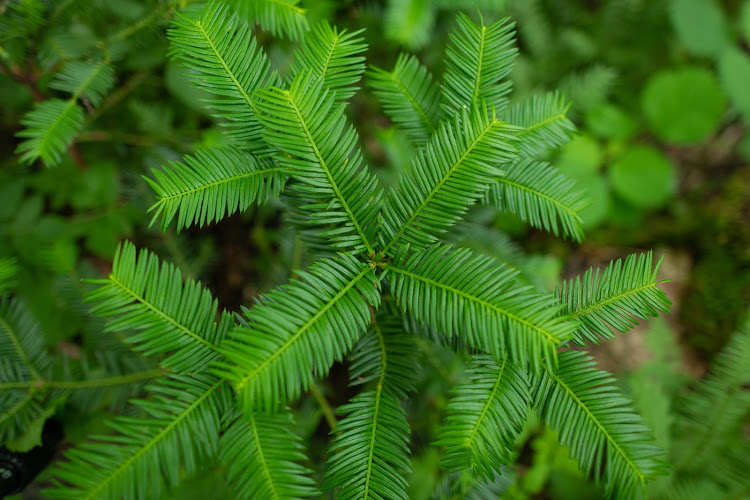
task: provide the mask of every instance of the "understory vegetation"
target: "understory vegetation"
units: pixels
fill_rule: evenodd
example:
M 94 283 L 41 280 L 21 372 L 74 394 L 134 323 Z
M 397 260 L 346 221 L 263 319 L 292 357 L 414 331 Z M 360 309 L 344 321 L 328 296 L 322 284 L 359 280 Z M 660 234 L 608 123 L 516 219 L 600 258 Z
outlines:
M 456 499 L 743 498 L 750 493 L 750 197 L 750 1 L 676 0 L 317 1 L 283 0 L 1 0 L 0 5 L 0 95 L 3 101 L 0 177 L 0 476 L 1 496 L 68 499 L 227 498 Z

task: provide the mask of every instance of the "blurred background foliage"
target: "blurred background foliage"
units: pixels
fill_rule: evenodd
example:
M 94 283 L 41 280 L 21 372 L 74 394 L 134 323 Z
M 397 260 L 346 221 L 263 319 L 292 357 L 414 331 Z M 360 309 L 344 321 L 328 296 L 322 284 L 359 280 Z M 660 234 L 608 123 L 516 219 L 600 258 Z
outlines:
M 517 24 L 519 55 L 513 74 L 515 100 L 542 90 L 561 89 L 572 103 L 569 114 L 579 128 L 577 136 L 548 159 L 585 189 L 593 203 L 581 213 L 588 238 L 577 246 L 485 209 L 479 215 L 487 231 L 464 228 L 455 241 L 472 231 L 471 244 L 520 268 L 527 283 L 549 290 L 557 281 L 641 248 L 665 255 L 662 277 L 671 279 L 668 292 L 676 307 L 670 318 L 597 351 L 602 366 L 624 376 L 626 386 L 669 450 L 691 445 L 679 422 L 686 388 L 705 373 L 734 331 L 742 330 L 750 292 L 750 0 L 302 0 L 309 25 L 326 18 L 338 28 L 364 29 L 369 65 L 392 69 L 400 50 L 413 51 L 436 75 L 442 72 L 444 46 L 457 9 L 489 22 L 510 15 Z M 189 0 L 0 0 L 0 293 L 20 298 L 30 321 L 39 325 L 55 372 L 84 379 L 147 372 L 155 368 L 105 331 L 82 302 L 83 278 L 96 278 L 108 272 L 116 244 L 125 238 L 148 247 L 209 287 L 227 309 L 236 310 L 307 262 L 297 237 L 284 226 L 277 206 L 256 207 L 205 228 L 163 232 L 149 225 L 154 194 L 141 177 L 187 153 L 225 142 L 217 123 L 200 104 L 204 94 L 189 85 L 184 69 L 169 59 L 165 30 L 175 9 L 194 16 L 203 4 Z M 411 498 L 489 498 L 503 491 L 510 498 L 598 498 L 599 492 L 587 483 L 548 431 L 531 421 L 519 450 L 519 466 L 492 485 L 476 485 L 470 477 L 441 477 L 436 451 L 415 457 Z M 359 92 L 348 111 L 358 128 L 368 162 L 387 185 L 407 165 L 415 152 L 383 114 L 371 94 Z M 419 375 L 422 406 L 411 409 L 415 446 L 432 441 L 451 386 L 460 381 L 463 364 L 450 350 L 424 345 L 424 370 Z M 57 413 L 72 443 L 101 427 L 101 419 L 142 388 L 136 383 L 82 399 L 75 391 L 59 392 L 39 416 Z M 328 428 L 319 402 L 324 394 L 334 407 L 350 398 L 345 368 L 338 367 L 317 396 L 301 400 L 298 406 L 300 433 L 322 444 L 310 448 L 322 455 Z M 293 43 L 260 28 L 257 35 L 277 67 L 289 68 Z M 680 471 L 690 474 L 695 498 L 713 498 L 726 485 L 696 472 L 695 463 L 682 463 Z M 174 498 L 205 498 L 219 491 L 215 476 L 207 474 L 173 492 Z M 54 134 L 41 130 L 55 121 Z

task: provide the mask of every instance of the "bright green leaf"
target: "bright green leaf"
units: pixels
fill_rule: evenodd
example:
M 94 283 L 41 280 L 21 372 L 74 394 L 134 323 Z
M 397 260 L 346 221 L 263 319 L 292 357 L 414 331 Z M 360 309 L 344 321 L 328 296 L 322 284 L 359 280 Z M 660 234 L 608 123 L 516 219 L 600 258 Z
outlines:
M 385 34 L 387 38 L 412 49 L 418 49 L 425 45 L 431 37 L 435 19 L 435 13 L 428 0 L 389 0 L 385 14 Z
M 722 86 L 728 96 L 734 105 L 742 114 L 746 122 L 750 122 L 750 58 L 746 53 L 735 47 L 731 47 L 723 52 L 719 61 L 719 75 Z
M 586 128 L 600 138 L 614 140 L 625 141 L 631 138 L 637 130 L 637 125 L 632 117 L 620 108 L 612 104 L 606 103 L 595 107 L 588 112 L 586 116 Z
M 675 190 L 675 170 L 671 161 L 656 149 L 648 146 L 635 146 L 623 154 L 610 168 L 609 176 L 613 189 L 623 198 L 636 207 L 647 209 L 661 208 L 671 197 Z
M 740 19 L 740 28 L 743 36 L 747 42 L 750 42 L 750 0 L 746 0 L 742 8 Z
M 670 7 L 670 16 L 679 39 L 687 48 L 692 53 L 699 56 L 717 56 L 729 41 L 728 25 L 717 0 L 672 0 Z
M 577 184 L 587 195 L 591 201 L 591 204 L 582 210 L 579 214 L 582 220 L 582 225 L 585 230 L 589 230 L 597 226 L 607 219 L 611 210 L 612 202 L 610 191 L 605 180 L 599 175 L 592 175 L 586 177 L 577 179 Z
M 561 172 L 578 180 L 595 174 L 599 169 L 602 163 L 603 157 L 603 153 L 601 147 L 597 141 L 587 135 L 580 135 L 575 137 L 568 143 L 561 147 L 559 156 L 556 165 Z
M 683 68 L 663 71 L 651 77 L 642 94 L 642 109 L 653 131 L 662 139 L 670 143 L 685 144 L 699 143 L 707 138 L 717 128 L 725 107 L 725 99 L 718 82 L 709 70 L 698 67 L 685 67 Z

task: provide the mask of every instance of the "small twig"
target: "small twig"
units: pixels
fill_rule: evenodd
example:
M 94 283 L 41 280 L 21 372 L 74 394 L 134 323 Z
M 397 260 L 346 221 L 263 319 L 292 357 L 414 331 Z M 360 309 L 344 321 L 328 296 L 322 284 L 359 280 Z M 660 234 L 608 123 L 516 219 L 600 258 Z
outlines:
M 78 148 L 76 143 L 73 143 L 68 149 L 68 151 L 77 168 L 82 171 L 88 170 L 88 165 L 83 156 Z
M 5 66 L 0 68 L 0 71 L 10 77 L 14 80 L 28 87 L 35 102 L 41 102 L 45 100 L 44 96 L 40 91 L 36 85 L 36 79 L 32 73 L 22 71 L 18 65 L 14 63 L 9 67 Z
M 312 395 L 321 408 L 323 415 L 329 426 L 331 430 L 335 429 L 337 422 L 334 412 L 332 408 L 318 387 L 317 383 L 313 382 L 309 388 Z
M 150 73 L 149 71 L 142 70 L 135 73 L 122 85 L 114 91 L 103 101 L 99 107 L 95 109 L 87 118 L 88 123 L 94 122 L 103 113 L 116 105 L 122 100 L 148 77 Z

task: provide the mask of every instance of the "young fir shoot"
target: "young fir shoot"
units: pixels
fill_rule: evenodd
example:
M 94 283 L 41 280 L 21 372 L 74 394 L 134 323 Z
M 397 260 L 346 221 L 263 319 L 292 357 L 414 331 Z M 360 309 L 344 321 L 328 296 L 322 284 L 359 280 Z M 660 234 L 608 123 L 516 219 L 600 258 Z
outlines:
M 139 410 L 111 421 L 112 432 L 70 450 L 55 471 L 49 498 L 155 498 L 182 479 L 216 463 L 225 463 L 227 480 L 239 498 L 310 498 L 330 489 L 339 499 L 406 499 L 410 461 L 410 423 L 401 403 L 412 397 L 417 345 L 429 340 L 405 325 L 417 325 L 468 355 L 467 381 L 455 387 L 436 443 L 446 470 L 491 480 L 514 461 L 514 446 L 529 411 L 534 410 L 558 435 L 584 470 L 612 497 L 632 498 L 665 466 L 646 426 L 608 373 L 597 370 L 589 355 L 567 349 L 571 342 L 600 341 L 631 329 L 636 320 L 668 311 L 669 301 L 658 286 L 652 255 L 633 256 L 563 284 L 556 293 L 543 293 L 517 283 L 518 271 L 470 248 L 456 248 L 445 241 L 474 206 L 481 203 L 516 214 L 533 226 L 576 240 L 583 237 L 578 213 L 586 201 L 570 181 L 539 157 L 568 139 L 573 131 L 562 96 L 551 92 L 511 105 L 509 75 L 515 56 L 513 24 L 506 19 L 485 26 L 460 13 L 446 53 L 446 73 L 437 79 L 413 56 L 401 54 L 392 70 L 370 68 L 366 84 L 418 152 L 393 189 L 385 189 L 366 166 L 358 135 L 346 115 L 347 99 L 357 91 L 366 47 L 361 36 L 321 24 L 310 29 L 297 2 L 253 0 L 236 13 L 231 2 L 210 2 L 195 20 L 178 14 L 168 33 L 174 56 L 191 71 L 192 83 L 214 96 L 204 104 L 220 119 L 231 146 L 204 150 L 154 172 L 149 182 L 157 194 L 156 213 L 165 228 L 175 220 L 178 228 L 215 222 L 254 203 L 264 203 L 284 189 L 292 223 L 315 238 L 317 260 L 285 284 L 261 296 L 238 318 L 222 312 L 209 292 L 151 254 L 126 243 L 118 249 L 113 271 L 88 298 L 137 352 L 156 358 L 164 372 L 148 387 L 151 397 L 132 402 Z M 290 406 L 335 364 L 346 361 L 361 392 L 341 408 L 322 482 L 308 467 L 303 441 L 295 435 Z M 300 41 L 288 75 L 278 76 L 245 20 L 249 16 L 271 33 Z M 13 342 L 13 330 L 0 328 L 3 356 L 10 352 L 21 380 L 47 376 L 25 347 Z

